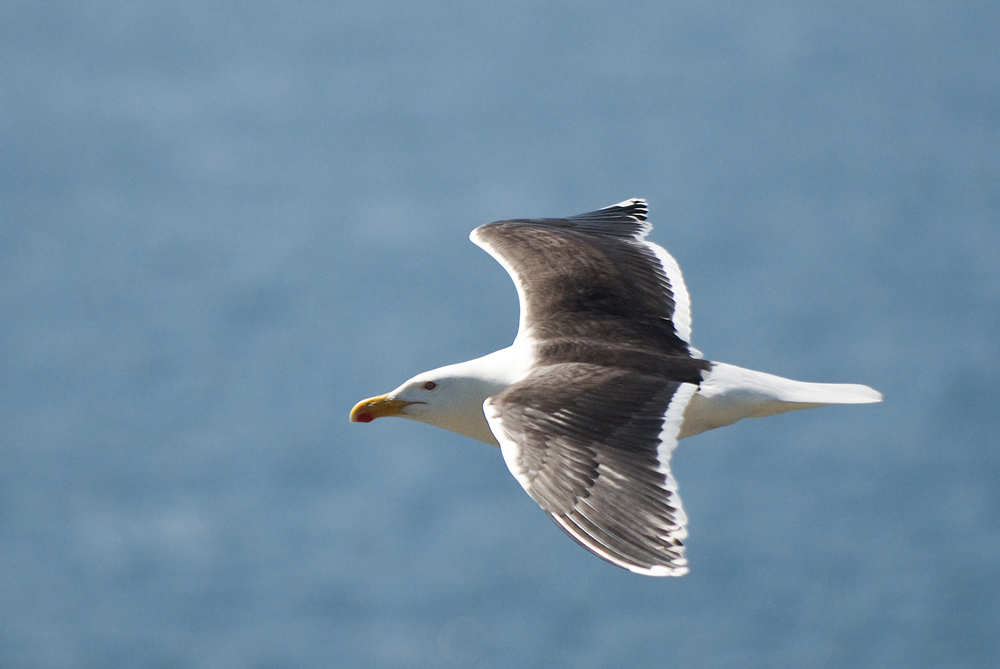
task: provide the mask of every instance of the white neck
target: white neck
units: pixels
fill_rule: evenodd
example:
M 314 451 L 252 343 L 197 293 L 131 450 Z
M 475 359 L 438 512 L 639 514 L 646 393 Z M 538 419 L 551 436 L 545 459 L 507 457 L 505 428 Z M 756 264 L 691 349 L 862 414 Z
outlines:
M 512 346 L 476 359 L 432 370 L 417 376 L 399 389 L 421 385 L 427 380 L 433 380 L 437 385 L 433 395 L 427 395 L 427 404 L 408 407 L 406 417 L 443 428 L 494 445 L 499 445 L 489 428 L 483 412 L 483 403 L 491 396 L 501 392 L 527 374 L 531 359 L 521 344 Z M 402 399 L 405 393 L 397 391 Z

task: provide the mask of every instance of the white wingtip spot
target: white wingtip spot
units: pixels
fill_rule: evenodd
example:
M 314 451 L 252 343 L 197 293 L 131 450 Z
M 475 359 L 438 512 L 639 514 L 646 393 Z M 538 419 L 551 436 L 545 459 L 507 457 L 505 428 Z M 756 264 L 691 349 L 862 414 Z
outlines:
M 625 208 L 634 207 L 639 209 L 638 215 L 630 215 L 629 218 L 644 224 L 639 232 L 636 236 L 636 240 L 644 238 L 652 228 L 652 226 L 647 219 L 648 217 L 648 204 L 644 199 L 638 198 L 632 198 L 622 202 L 602 208 L 601 211 L 616 208 Z
M 687 560 L 682 556 L 674 559 L 672 565 L 654 565 L 650 567 L 643 567 L 624 561 L 614 554 L 604 549 L 595 538 L 578 532 L 575 527 L 556 514 L 549 515 L 569 534 L 594 553 L 611 563 L 638 574 L 657 577 L 674 576 L 682 576 L 688 573 Z
M 658 566 L 654 566 L 648 569 L 634 568 L 628 569 L 634 573 L 655 577 L 678 577 L 683 576 L 689 573 L 689 568 L 685 566 L 676 567 Z
M 617 207 L 625 208 L 630 206 L 637 205 L 644 207 L 648 206 L 646 201 L 641 198 L 631 198 L 626 200 L 619 203 L 607 206 L 601 209 L 609 209 Z

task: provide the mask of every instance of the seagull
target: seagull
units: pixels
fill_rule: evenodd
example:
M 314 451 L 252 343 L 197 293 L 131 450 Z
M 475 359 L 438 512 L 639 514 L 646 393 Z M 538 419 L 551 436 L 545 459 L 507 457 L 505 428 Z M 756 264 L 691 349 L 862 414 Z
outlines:
M 691 344 L 691 303 L 677 262 L 665 249 L 644 239 L 652 228 L 645 200 L 631 199 L 596 211 L 566 218 L 501 220 L 475 228 L 469 238 L 503 265 L 515 284 L 520 308 L 518 332 L 511 346 L 482 357 L 418 374 L 389 393 L 361 401 L 350 412 L 351 422 L 366 422 L 391 415 L 434 425 L 498 447 L 508 468 L 523 488 L 566 533 L 592 553 L 631 572 L 651 576 L 681 576 L 689 572 L 684 551 L 687 519 L 669 463 L 678 440 L 745 419 L 834 404 L 862 404 L 882 401 L 882 394 L 864 385 L 801 382 L 705 359 Z

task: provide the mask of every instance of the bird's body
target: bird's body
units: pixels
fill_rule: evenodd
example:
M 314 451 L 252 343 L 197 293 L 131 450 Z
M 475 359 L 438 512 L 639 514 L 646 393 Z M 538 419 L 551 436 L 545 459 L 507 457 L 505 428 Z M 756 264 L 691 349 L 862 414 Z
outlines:
M 650 229 L 644 200 L 630 200 L 601 210 L 569 218 L 501 221 L 475 229 L 470 238 L 497 259 L 513 278 L 520 302 L 519 331 L 511 346 L 483 357 L 419 374 L 388 394 L 358 403 L 350 414 L 353 421 L 366 422 L 381 416 L 401 416 L 441 427 L 500 447 L 506 464 L 523 487 L 568 534 L 598 556 L 634 572 L 655 576 L 682 575 L 688 571 L 683 551 L 686 519 L 668 463 L 676 440 L 747 418 L 827 405 L 878 402 L 882 395 L 864 385 L 803 383 L 704 359 L 690 344 L 691 308 L 679 267 L 664 249 L 643 239 Z

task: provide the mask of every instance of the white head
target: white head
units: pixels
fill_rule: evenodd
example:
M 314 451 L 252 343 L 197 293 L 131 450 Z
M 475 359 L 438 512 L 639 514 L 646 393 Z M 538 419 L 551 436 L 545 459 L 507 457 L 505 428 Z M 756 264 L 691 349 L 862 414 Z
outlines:
M 495 445 L 499 445 L 489 428 L 483 412 L 483 404 L 487 398 L 507 387 L 511 382 L 490 373 L 493 365 L 484 364 L 491 356 L 444 367 L 417 375 L 389 393 L 361 401 L 350 411 L 351 422 L 368 422 L 380 417 L 397 416 L 433 425 Z

